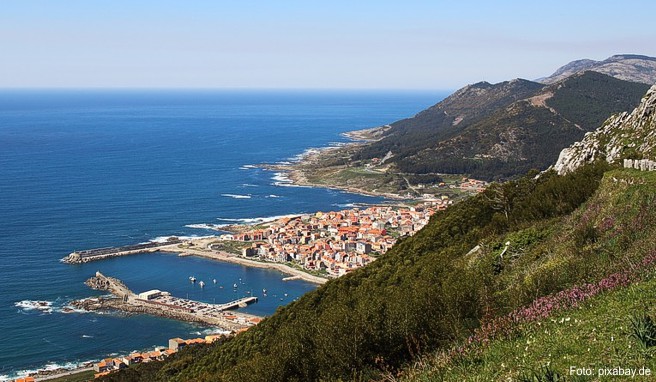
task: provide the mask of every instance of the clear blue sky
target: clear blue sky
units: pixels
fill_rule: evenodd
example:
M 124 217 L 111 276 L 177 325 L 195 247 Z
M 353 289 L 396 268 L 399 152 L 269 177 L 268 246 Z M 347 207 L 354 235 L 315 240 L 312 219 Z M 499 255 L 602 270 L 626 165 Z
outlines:
M 0 5 L 0 88 L 17 87 L 264 88 L 453 89 L 482 80 L 497 82 L 517 77 L 532 79 L 547 75 L 568 62 L 579 58 L 603 59 L 617 53 L 632 53 L 656 56 L 656 0 L 608 1 L 604 0 L 530 1 L 449 1 L 267 0 L 222 1 L 186 0 L 4 0 Z

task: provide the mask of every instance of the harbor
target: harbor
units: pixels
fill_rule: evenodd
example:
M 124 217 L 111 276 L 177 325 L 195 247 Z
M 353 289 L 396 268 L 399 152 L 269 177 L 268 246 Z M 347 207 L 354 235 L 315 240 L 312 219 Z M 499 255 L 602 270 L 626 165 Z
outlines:
M 259 316 L 238 312 L 233 310 L 258 301 L 257 296 L 245 297 L 221 304 L 213 304 L 172 296 L 167 292 L 154 289 L 137 294 L 133 292 L 122 282 L 118 279 L 106 276 L 97 271 L 95 276 L 87 280 L 85 284 L 94 289 L 108 291 L 113 297 L 102 297 L 90 298 L 74 301 L 71 306 L 89 311 L 116 310 L 124 312 L 147 314 L 184 321 L 200 323 L 212 325 L 235 332 L 239 332 L 257 324 L 263 319 Z
M 294 280 L 302 280 L 316 284 L 323 284 L 329 280 L 327 278 L 311 274 L 303 270 L 292 267 L 285 263 L 255 260 L 212 248 L 212 244 L 216 242 L 216 237 L 195 238 L 186 240 L 182 240 L 176 237 L 171 237 L 163 242 L 152 242 L 125 246 L 100 248 L 73 252 L 61 259 L 61 262 L 72 265 L 81 264 L 122 256 L 161 252 L 177 253 L 181 257 L 194 256 L 251 267 L 259 268 L 274 269 L 288 275 L 293 278 L 285 278 L 285 281 Z

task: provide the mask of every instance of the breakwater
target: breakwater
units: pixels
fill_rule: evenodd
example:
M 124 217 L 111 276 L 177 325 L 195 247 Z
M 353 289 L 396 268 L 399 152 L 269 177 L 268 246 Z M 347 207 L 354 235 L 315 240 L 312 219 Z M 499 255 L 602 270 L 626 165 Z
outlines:
M 72 252 L 67 256 L 62 259 L 62 262 L 70 264 L 76 264 L 99 260 L 112 257 L 135 254 L 153 252 L 159 251 L 165 247 L 182 243 L 181 239 L 175 238 L 169 238 L 166 242 L 162 243 L 158 242 L 151 242 L 115 247 L 108 247 L 93 249 Z
M 111 292 L 114 297 L 101 297 L 78 300 L 71 303 L 72 306 L 89 311 L 116 310 L 131 313 L 147 314 L 184 321 L 208 324 L 217 326 L 227 330 L 236 331 L 250 327 L 260 322 L 261 318 L 257 316 L 228 310 L 244 306 L 258 301 L 256 297 L 246 297 L 223 304 L 211 304 L 192 300 L 173 297 L 169 293 L 155 290 L 137 294 L 133 292 L 119 280 L 96 272 L 95 276 L 87 280 L 85 284 L 94 289 Z

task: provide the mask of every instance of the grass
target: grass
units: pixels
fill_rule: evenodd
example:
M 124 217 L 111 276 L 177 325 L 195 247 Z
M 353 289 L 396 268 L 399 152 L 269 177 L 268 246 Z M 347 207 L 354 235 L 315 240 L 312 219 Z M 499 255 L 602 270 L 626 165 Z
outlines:
M 643 313 L 653 317 L 656 313 L 656 280 L 652 274 L 649 279 L 593 298 L 576 308 L 564 311 L 550 318 L 520 326 L 517 332 L 509 338 L 490 341 L 489 346 L 481 346 L 454 360 L 444 361 L 443 354 L 435 354 L 408 371 L 405 380 L 420 381 L 478 381 L 535 380 L 526 377 L 543 374 L 544 369 L 556 374 L 565 380 L 601 380 L 612 377 L 598 377 L 599 369 L 614 368 L 633 369 L 650 368 L 653 377 L 637 377 L 633 380 L 652 380 L 656 369 L 656 346 L 644 347 L 632 334 L 632 314 Z M 583 371 L 592 371 L 592 376 L 570 376 L 570 367 Z
M 233 240 L 226 240 L 224 241 L 218 241 L 212 243 L 212 248 L 218 250 L 238 255 L 241 255 L 243 248 L 249 248 L 254 243 L 258 243 L 253 241 L 245 242 Z

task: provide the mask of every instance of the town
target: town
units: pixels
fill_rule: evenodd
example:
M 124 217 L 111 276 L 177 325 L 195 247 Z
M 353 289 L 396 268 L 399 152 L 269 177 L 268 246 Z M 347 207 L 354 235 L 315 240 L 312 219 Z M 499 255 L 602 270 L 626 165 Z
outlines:
M 431 216 L 437 211 L 446 209 L 452 202 L 447 196 L 425 201 L 416 205 L 403 207 L 387 206 L 370 206 L 366 208 L 355 208 L 334 212 L 318 212 L 313 214 L 282 218 L 263 226 L 257 226 L 241 232 L 221 235 L 218 239 L 223 242 L 233 241 L 242 244 L 240 256 L 267 262 L 290 263 L 307 271 L 315 272 L 330 277 L 339 277 L 370 263 L 390 249 L 400 237 L 413 235 L 427 224 Z

